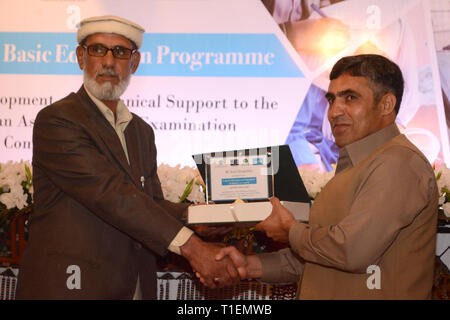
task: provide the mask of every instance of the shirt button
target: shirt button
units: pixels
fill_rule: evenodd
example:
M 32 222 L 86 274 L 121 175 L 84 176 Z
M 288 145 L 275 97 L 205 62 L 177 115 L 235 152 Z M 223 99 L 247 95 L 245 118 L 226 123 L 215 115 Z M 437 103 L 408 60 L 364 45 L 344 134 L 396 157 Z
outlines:
M 138 250 L 142 248 L 142 245 L 138 243 L 137 243 L 135 244 L 134 245 L 135 249 Z

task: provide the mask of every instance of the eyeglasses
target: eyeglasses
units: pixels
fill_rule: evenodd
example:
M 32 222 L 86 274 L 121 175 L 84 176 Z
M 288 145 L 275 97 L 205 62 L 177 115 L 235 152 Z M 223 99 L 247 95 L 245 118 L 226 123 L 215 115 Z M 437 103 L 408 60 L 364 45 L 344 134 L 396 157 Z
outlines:
M 83 49 L 87 49 L 87 51 L 90 56 L 99 57 L 103 57 L 111 50 L 113 57 L 119 59 L 130 59 L 133 53 L 137 51 L 137 49 L 131 49 L 120 46 L 116 46 L 112 48 L 105 47 L 104 45 L 100 44 L 94 44 L 89 46 L 83 45 Z

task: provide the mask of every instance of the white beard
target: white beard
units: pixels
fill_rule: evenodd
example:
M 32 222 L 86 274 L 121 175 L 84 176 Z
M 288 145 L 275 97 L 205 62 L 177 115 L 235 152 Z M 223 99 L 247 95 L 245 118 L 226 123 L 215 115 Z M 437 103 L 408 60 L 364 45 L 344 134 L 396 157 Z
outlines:
M 126 79 L 122 79 L 119 74 L 116 74 L 113 70 L 109 69 L 103 69 L 102 73 L 108 72 L 118 76 L 119 78 L 119 82 L 116 86 L 111 82 L 107 81 L 102 84 L 97 83 L 95 79 L 100 72 L 98 70 L 94 76 L 95 77 L 89 77 L 84 69 L 84 84 L 90 93 L 94 95 L 98 99 L 102 101 L 115 101 L 119 100 L 121 96 L 125 91 L 129 84 L 130 78 L 130 74 Z

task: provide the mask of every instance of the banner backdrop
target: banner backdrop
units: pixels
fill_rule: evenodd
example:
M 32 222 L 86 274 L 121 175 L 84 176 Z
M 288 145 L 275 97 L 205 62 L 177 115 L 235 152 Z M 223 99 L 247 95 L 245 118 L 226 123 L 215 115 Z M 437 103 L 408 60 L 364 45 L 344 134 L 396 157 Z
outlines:
M 122 99 L 130 110 L 144 119 L 155 131 L 159 163 L 195 166 L 190 155 L 206 152 L 284 144 L 289 143 L 298 165 L 316 165 L 327 170 L 335 160 L 336 151 L 326 117 L 327 104 L 323 102 L 328 83 L 327 76 L 332 65 L 342 56 L 363 52 L 374 52 L 386 55 L 398 63 L 404 73 L 407 86 L 401 111 L 398 118 L 399 127 L 421 148 L 431 162 L 446 162 L 450 167 L 450 152 L 429 12 L 426 2 L 397 0 L 345 1 L 327 6 L 321 1 L 289 1 L 227 0 L 192 1 L 188 0 L 152 1 L 81 0 L 77 1 L 43 0 L 37 1 L 12 0 L 0 2 L 0 162 L 32 158 L 32 131 L 34 119 L 40 109 L 79 89 L 82 83 L 82 75 L 76 60 L 76 23 L 84 18 L 96 15 L 115 14 L 136 22 L 146 29 L 141 54 L 141 63 Z M 332 34 L 322 23 L 329 18 L 337 19 L 344 26 L 342 35 Z M 295 32 L 286 33 L 285 22 L 296 25 Z M 313 2 L 321 8 L 320 14 L 310 8 Z

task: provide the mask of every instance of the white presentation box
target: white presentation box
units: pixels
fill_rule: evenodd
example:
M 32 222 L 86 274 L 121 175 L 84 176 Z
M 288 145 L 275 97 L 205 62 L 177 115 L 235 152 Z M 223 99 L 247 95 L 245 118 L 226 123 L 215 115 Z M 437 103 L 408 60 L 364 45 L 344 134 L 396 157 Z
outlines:
M 310 200 L 305 187 L 302 181 L 288 145 L 275 146 L 195 155 L 193 157 L 206 186 L 206 196 L 208 204 L 204 205 L 190 206 L 188 210 L 188 224 L 254 223 L 265 220 L 270 214 L 272 210 L 272 205 L 268 199 L 273 196 L 277 197 L 288 210 L 293 213 L 297 221 L 309 221 Z
M 268 217 L 272 210 L 272 204 L 268 201 L 261 202 L 215 204 L 191 206 L 188 209 L 188 224 L 211 224 L 234 223 L 256 223 L 262 221 Z M 310 203 L 301 202 L 281 201 L 281 204 L 289 210 L 294 216 L 297 221 L 305 222 L 309 220 Z

